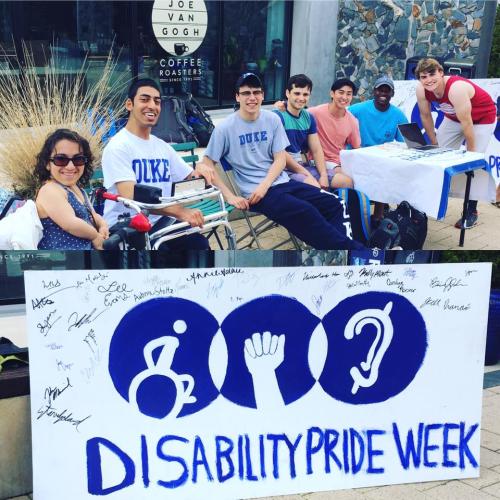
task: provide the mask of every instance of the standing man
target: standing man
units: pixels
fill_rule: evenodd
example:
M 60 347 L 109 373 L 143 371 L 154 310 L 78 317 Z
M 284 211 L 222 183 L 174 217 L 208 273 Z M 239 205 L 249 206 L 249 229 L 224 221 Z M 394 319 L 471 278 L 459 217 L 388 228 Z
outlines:
M 319 138 L 326 162 L 327 171 L 331 188 L 353 188 L 353 180 L 343 172 L 340 163 L 339 152 L 349 144 L 353 149 L 360 148 L 361 142 L 358 121 L 347 109 L 356 93 L 356 88 L 353 82 L 345 77 L 333 82 L 330 93 L 331 102 L 310 108 L 309 111 L 316 120 Z
M 420 59 L 415 69 L 415 75 L 419 81 L 416 92 L 417 100 L 423 125 L 431 143 L 444 147 L 459 149 L 464 139 L 467 151 L 485 152 L 496 125 L 496 107 L 492 99 L 487 92 L 469 80 L 456 75 L 444 76 L 444 69 L 437 60 L 430 58 Z M 463 228 L 468 229 L 476 225 L 478 216 L 476 200 L 469 200 Z M 445 117 L 436 134 L 431 113 L 431 101 L 436 101 Z M 462 230 L 461 219 L 454 226 Z
M 385 75 L 376 80 L 373 90 L 374 99 L 355 104 L 349 107 L 349 111 L 358 119 L 361 137 L 361 147 L 365 147 L 382 144 L 396 140 L 403 143 L 403 138 L 397 126 L 409 122 L 403 112 L 397 107 L 389 103 L 394 95 L 394 81 Z M 383 217 L 384 203 L 376 202 L 372 219 L 373 225 L 377 226 L 380 221 Z
M 216 175 L 215 183 L 221 190 L 226 200 L 238 208 L 245 209 L 251 208 L 283 226 L 296 236 L 306 243 L 317 249 L 359 249 L 364 247 L 352 239 L 350 221 L 344 204 L 335 196 L 310 185 L 291 180 L 284 171 L 286 160 L 285 148 L 290 144 L 279 117 L 273 112 L 261 109 L 264 96 L 262 84 L 259 78 L 253 73 L 245 73 L 236 82 L 236 99 L 240 106 L 239 110 L 231 115 L 216 127 L 212 135 L 204 156 L 203 161 L 211 170 L 223 158 L 232 165 L 235 179 L 243 196 L 235 196 Z
M 292 75 L 287 83 L 286 94 L 286 109 L 280 109 L 275 111 L 280 118 L 285 129 L 290 144 L 286 149 L 286 170 L 291 179 L 325 189 L 329 188 L 331 180 L 328 176 L 323 153 L 317 132 L 316 120 L 306 109 L 312 90 L 313 83 L 305 74 Z M 315 167 L 304 164 L 302 153 L 311 153 Z
M 102 167 L 104 179 L 104 185 L 110 192 L 133 200 L 135 183 L 150 185 L 162 189 L 162 196 L 171 196 L 171 183 L 195 176 L 203 175 L 210 184 L 213 179 L 211 170 L 204 165 L 198 173 L 185 163 L 167 143 L 151 134 L 152 127 L 157 123 L 161 110 L 161 99 L 159 87 L 153 79 L 139 79 L 131 84 L 125 106 L 129 114 L 126 126 L 111 139 L 104 149 L 102 159 Z M 204 218 L 200 210 L 185 208 L 181 204 L 153 212 L 148 218 L 153 225 L 150 234 L 170 224 L 173 218 L 178 220 L 187 222 L 193 227 L 203 227 Z M 164 242 L 160 248 L 167 249 L 182 250 L 186 249 L 203 250 L 209 249 L 208 240 L 198 232 Z M 129 211 L 123 204 L 106 200 L 104 211 L 104 217 L 110 227 L 116 223 L 119 215 Z

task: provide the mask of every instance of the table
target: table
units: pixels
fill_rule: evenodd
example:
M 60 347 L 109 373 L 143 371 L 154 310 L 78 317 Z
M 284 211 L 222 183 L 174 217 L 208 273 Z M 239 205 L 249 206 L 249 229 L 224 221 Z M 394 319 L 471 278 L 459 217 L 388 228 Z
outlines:
M 355 188 L 365 193 L 372 200 L 396 205 L 405 200 L 428 215 L 439 220 L 445 218 L 449 196 L 464 198 L 464 207 L 469 198 L 469 193 L 466 193 L 467 181 L 470 183 L 470 198 L 476 200 L 491 201 L 495 195 L 495 183 L 483 153 L 469 152 L 458 150 L 441 153 L 408 149 L 404 144 L 394 142 L 381 145 L 351 150 L 340 151 L 342 170 L 354 180 Z M 463 245 L 464 230 L 461 230 L 460 240 Z

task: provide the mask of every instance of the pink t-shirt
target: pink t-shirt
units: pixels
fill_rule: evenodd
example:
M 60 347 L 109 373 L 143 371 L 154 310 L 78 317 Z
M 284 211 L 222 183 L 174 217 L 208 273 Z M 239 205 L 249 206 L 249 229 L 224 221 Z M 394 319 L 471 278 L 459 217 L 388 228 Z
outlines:
M 307 109 L 316 118 L 318 134 L 324 155 L 326 161 L 340 164 L 339 152 L 349 144 L 354 148 L 360 148 L 361 142 L 358 120 L 347 110 L 343 118 L 334 117 L 330 112 L 328 103 Z

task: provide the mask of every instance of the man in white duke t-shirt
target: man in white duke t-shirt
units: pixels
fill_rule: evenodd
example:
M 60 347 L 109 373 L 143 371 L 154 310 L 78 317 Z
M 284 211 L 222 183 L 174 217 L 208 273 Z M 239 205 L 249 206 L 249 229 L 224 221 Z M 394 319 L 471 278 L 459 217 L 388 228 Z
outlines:
M 129 114 L 127 125 L 111 139 L 104 149 L 102 159 L 102 167 L 104 179 L 104 185 L 109 192 L 126 198 L 133 199 L 135 184 L 144 184 L 161 188 L 163 196 L 170 196 L 172 183 L 194 176 L 204 176 L 210 185 L 213 180 L 213 170 L 201 164 L 194 170 L 181 159 L 169 144 L 150 133 L 152 128 L 157 122 L 161 111 L 161 100 L 160 89 L 153 79 L 138 79 L 131 84 L 125 106 Z M 164 227 L 172 218 L 189 223 L 193 227 L 203 227 L 204 219 L 200 210 L 187 208 L 181 205 L 177 205 L 152 212 L 149 218 L 153 226 L 151 233 Z M 198 232 L 167 241 L 161 245 L 160 249 L 185 250 L 209 250 L 208 240 Z M 110 227 L 117 222 L 119 215 L 129 211 L 123 204 L 106 200 L 104 211 L 104 217 Z

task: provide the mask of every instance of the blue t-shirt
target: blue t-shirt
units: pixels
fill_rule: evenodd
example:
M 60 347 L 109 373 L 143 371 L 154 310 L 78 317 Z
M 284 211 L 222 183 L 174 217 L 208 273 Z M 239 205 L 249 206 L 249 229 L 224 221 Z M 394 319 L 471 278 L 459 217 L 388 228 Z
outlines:
M 271 111 L 261 110 L 258 118 L 253 121 L 246 121 L 236 112 L 228 117 L 215 128 L 210 139 L 205 155 L 215 162 L 219 162 L 222 157 L 232 166 L 235 180 L 243 196 L 248 197 L 265 178 L 274 160 L 274 154 L 284 150 L 289 144 L 284 128 L 278 116 Z M 275 185 L 290 181 L 287 175 L 283 170 L 273 183 Z
M 381 144 L 395 140 L 403 143 L 403 139 L 397 127 L 400 124 L 408 123 L 408 120 L 402 111 L 394 105 L 390 105 L 387 111 L 380 111 L 376 108 L 373 100 L 369 100 L 364 102 L 352 105 L 348 109 L 359 121 L 361 140 L 361 146 L 366 147 Z
M 308 152 L 308 135 L 317 133 L 317 127 L 315 117 L 305 109 L 304 109 L 300 111 L 298 118 L 286 110 L 284 111 L 275 110 L 274 112 L 279 116 L 285 129 L 290 145 L 285 150 L 297 161 L 302 161 L 301 152 Z

